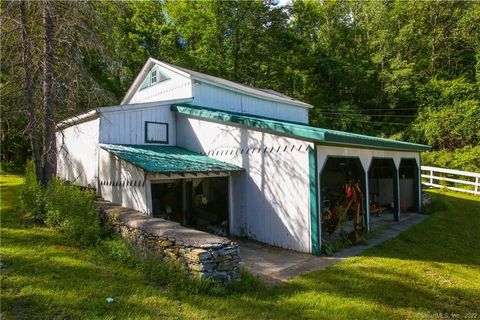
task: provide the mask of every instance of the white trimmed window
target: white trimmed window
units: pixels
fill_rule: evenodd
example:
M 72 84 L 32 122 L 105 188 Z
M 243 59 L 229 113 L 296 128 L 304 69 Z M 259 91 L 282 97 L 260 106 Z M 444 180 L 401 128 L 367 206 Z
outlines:
M 145 124 L 145 143 L 157 143 L 168 144 L 168 123 L 166 123 L 146 121 Z
M 153 70 L 151 74 L 151 85 L 152 85 L 157 83 L 157 70 Z
M 142 90 L 150 87 L 162 82 L 170 79 L 170 78 L 163 74 L 159 69 L 155 68 L 151 69 L 140 87 L 140 90 Z

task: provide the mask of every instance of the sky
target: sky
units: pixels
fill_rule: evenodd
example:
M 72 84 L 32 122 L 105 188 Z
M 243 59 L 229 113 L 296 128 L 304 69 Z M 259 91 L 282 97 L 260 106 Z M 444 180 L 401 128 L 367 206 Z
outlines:
M 283 6 L 291 3 L 292 0 L 277 0 L 278 4 L 277 2 L 277 6 Z

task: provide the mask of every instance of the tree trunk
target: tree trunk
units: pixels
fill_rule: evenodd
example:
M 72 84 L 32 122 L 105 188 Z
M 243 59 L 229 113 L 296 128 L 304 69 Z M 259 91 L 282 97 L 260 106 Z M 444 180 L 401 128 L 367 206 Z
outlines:
M 36 172 L 37 181 L 43 181 L 43 172 L 41 155 L 38 137 L 38 123 L 37 123 L 33 101 L 32 72 L 31 67 L 30 38 L 27 23 L 26 0 L 19 1 L 20 13 L 21 38 L 22 42 L 22 67 L 24 75 L 24 97 L 25 105 L 27 110 L 28 118 L 27 132 L 28 132 L 30 141 L 32 154 Z
M 43 11 L 44 46 L 43 67 L 43 90 L 44 126 L 43 143 L 44 147 L 43 158 L 43 185 L 48 184 L 56 174 L 56 144 L 54 111 L 54 93 L 53 89 L 54 71 L 55 56 L 54 55 L 54 33 L 53 6 L 51 2 L 48 0 L 44 2 Z

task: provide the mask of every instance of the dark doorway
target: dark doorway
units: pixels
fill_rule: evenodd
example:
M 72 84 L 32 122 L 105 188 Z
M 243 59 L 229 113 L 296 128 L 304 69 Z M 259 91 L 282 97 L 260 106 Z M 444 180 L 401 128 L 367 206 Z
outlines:
M 357 216 L 361 225 L 365 225 L 365 198 L 363 194 L 366 188 L 366 181 L 364 171 L 359 158 L 335 157 L 328 157 L 320 176 L 321 193 L 322 231 L 331 234 L 342 229 L 344 225 L 348 229 L 353 229 L 355 222 L 355 211 L 358 209 L 353 201 L 346 212 L 343 212 L 345 207 L 345 201 L 351 197 L 351 191 L 355 189 L 356 197 L 361 203 L 359 217 Z
M 222 236 L 227 236 L 229 233 L 229 177 L 216 177 L 212 178 L 181 179 L 165 182 L 152 182 L 151 188 L 152 192 L 152 202 L 153 216 L 177 222 L 189 227 Z
M 186 198 L 190 200 L 188 204 L 189 209 L 186 213 L 186 219 L 185 224 L 194 228 L 218 235 L 224 236 L 228 236 L 228 224 L 229 210 L 228 199 L 229 201 L 228 192 L 229 188 L 228 183 L 228 177 L 221 177 L 217 178 L 194 179 L 188 184 L 187 193 L 191 195 Z
M 156 183 L 152 183 L 151 187 L 152 199 L 152 204 L 153 216 L 177 222 L 181 222 L 183 217 L 182 216 L 183 209 L 182 206 L 182 185 L 180 181 L 169 181 L 171 182 Z
M 402 159 L 400 165 L 399 169 L 400 199 L 400 212 L 419 212 L 419 176 L 417 163 L 415 159 Z
M 385 159 L 373 158 L 368 172 L 370 217 L 379 217 L 385 214 L 390 215 L 392 219 L 398 220 L 398 190 L 396 168 L 393 159 Z

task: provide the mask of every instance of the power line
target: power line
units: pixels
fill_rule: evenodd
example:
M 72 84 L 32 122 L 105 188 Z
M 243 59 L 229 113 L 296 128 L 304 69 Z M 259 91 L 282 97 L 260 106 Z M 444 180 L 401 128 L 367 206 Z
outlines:
M 373 120 L 373 121 L 364 120 L 360 120 L 354 119 L 353 122 L 361 122 L 366 123 L 381 124 L 394 125 L 409 126 L 410 124 L 394 122 L 385 122 Z M 336 120 L 341 120 L 337 117 L 325 116 L 322 117 L 324 118 Z
M 403 110 L 401 111 L 412 110 L 420 110 L 417 108 L 363 108 L 358 111 L 398 111 Z M 330 108 L 328 109 L 321 109 L 324 110 L 329 110 L 336 111 L 339 109 L 334 109 Z
M 411 118 L 415 118 L 418 116 L 414 115 L 404 115 L 384 114 L 373 114 L 359 113 L 355 113 L 349 112 L 351 113 L 341 112 L 322 112 L 322 114 L 341 115 L 360 115 L 364 116 L 381 117 L 396 117 Z

